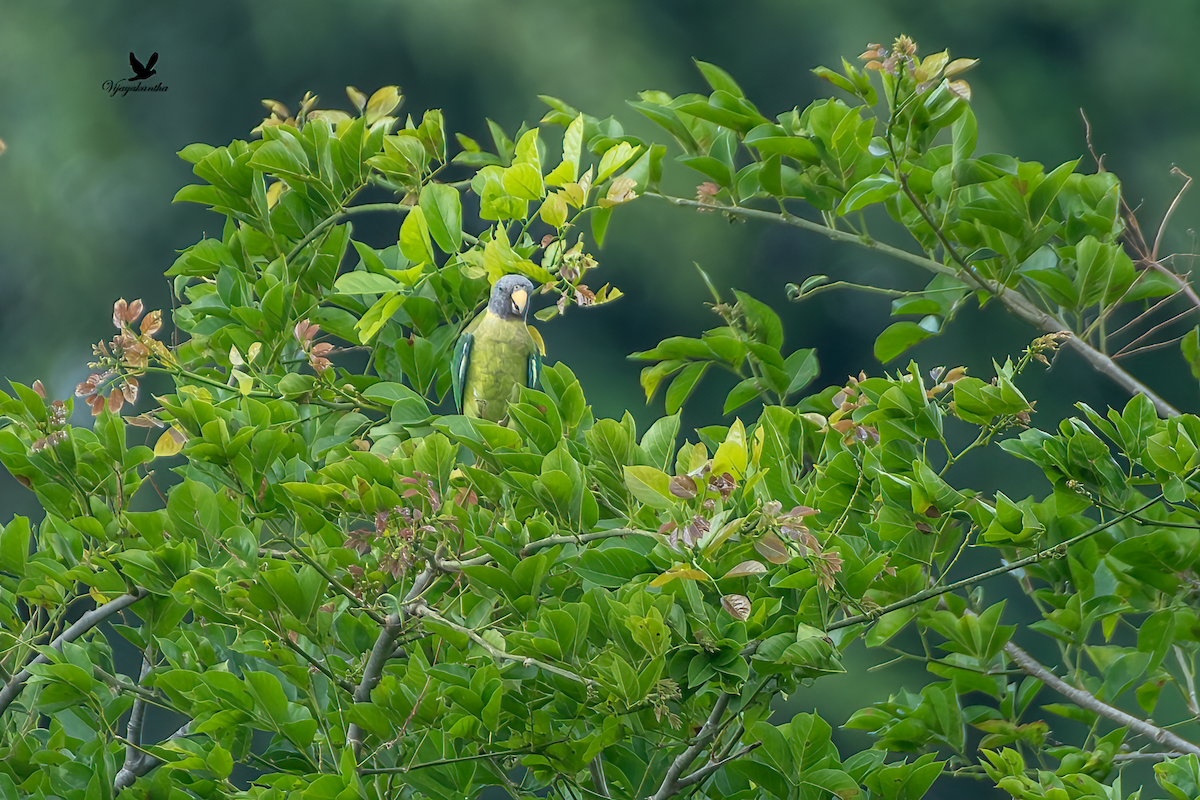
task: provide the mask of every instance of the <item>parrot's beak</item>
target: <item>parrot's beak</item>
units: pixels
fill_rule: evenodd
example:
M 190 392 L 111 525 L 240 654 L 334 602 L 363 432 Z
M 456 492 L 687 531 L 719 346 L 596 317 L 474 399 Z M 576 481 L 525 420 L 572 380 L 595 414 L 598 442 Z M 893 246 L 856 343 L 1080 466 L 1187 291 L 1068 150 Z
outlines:
M 513 313 L 524 316 L 528 300 L 528 293 L 523 289 L 515 289 L 510 296 Z

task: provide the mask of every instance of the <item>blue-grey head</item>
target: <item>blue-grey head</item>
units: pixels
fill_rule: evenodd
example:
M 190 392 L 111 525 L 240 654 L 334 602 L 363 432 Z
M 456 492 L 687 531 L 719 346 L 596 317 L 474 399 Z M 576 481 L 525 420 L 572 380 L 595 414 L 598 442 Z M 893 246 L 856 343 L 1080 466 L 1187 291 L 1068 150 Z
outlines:
M 534 289 L 533 285 L 526 277 L 516 274 L 509 274 L 500 278 L 493 287 L 488 306 L 490 312 L 506 320 L 525 319 L 527 315 L 530 299 Z

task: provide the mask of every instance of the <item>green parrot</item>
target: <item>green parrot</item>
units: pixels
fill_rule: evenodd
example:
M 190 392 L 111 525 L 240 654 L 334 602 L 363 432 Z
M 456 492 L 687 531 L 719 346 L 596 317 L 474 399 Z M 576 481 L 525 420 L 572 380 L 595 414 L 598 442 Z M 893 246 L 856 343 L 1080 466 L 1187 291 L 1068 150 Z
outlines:
M 453 388 L 456 405 L 463 415 L 500 422 L 505 418 L 509 399 L 515 386 L 536 388 L 540 382 L 541 362 L 540 350 L 526 323 L 529 301 L 534 288 L 528 278 L 512 274 L 501 277 L 494 286 L 487 308 L 468 325 L 457 342 L 452 361 Z

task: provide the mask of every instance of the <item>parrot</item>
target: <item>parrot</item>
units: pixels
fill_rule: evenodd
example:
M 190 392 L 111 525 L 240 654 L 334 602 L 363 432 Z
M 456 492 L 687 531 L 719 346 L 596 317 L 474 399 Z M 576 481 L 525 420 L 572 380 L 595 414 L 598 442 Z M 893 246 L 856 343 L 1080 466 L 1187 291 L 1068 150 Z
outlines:
M 541 352 L 526 323 L 528 307 L 534 287 L 528 279 L 521 275 L 511 274 L 500 278 L 493 287 L 487 308 L 468 324 L 456 344 L 452 360 L 452 378 L 455 403 L 461 414 L 499 423 L 503 422 L 514 386 L 536 388 L 540 382 Z

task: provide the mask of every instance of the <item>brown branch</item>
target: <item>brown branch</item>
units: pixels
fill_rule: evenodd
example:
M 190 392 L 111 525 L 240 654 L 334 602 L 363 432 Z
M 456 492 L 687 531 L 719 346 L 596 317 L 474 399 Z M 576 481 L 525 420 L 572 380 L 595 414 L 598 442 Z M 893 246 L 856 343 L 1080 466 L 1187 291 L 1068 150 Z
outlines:
M 1064 321 L 1040 309 L 1018 292 L 1005 290 L 994 282 L 967 271 L 956 270 L 926 257 L 868 238 L 834 229 L 786 212 L 777 213 L 755 209 L 699 203 L 693 200 L 665 195 L 655 192 L 645 192 L 646 196 L 659 198 L 678 206 L 717 211 L 749 219 L 757 219 L 800 228 L 823 235 L 836 242 L 856 244 L 913 264 L 929 271 L 951 276 L 966 283 L 972 290 L 985 291 L 994 296 L 1015 315 L 1044 332 L 1050 333 L 1071 330 Z M 1144 394 L 1153 404 L 1158 414 L 1164 417 L 1178 416 L 1180 412 L 1107 356 L 1074 335 L 1065 343 L 1082 356 L 1094 370 L 1106 375 L 1132 394 Z
M 1087 691 L 1071 686 L 1053 674 L 1017 645 L 1010 642 L 1004 648 L 1009 657 L 1029 675 L 1038 679 L 1079 706 L 1088 709 L 1162 745 L 1170 747 L 1182 754 L 1200 755 L 1200 748 L 1167 730 L 1135 717 L 1100 700 Z

